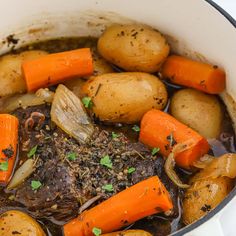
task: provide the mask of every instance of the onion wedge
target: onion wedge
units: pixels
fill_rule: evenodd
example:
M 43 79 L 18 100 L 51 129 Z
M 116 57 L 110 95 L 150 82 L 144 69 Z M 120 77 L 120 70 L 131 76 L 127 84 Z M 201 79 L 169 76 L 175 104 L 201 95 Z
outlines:
M 84 107 L 81 101 L 74 93 L 64 86 L 65 85 L 60 84 L 57 88 L 52 104 L 51 111 L 51 120 L 59 127 L 69 135 L 76 139 L 79 143 L 83 144 L 89 141 L 94 131 L 94 127 L 89 117 L 86 112 Z
M 166 160 L 165 165 L 164 164 L 165 171 L 167 175 L 171 180 L 174 184 L 181 188 L 186 188 L 190 187 L 190 185 L 182 183 L 182 182 L 179 178 L 174 169 L 175 165 L 175 155 L 184 151 L 190 148 L 194 145 L 194 142 L 192 140 L 188 140 L 188 141 L 175 145 L 172 151 L 168 156 Z
M 46 103 L 51 103 L 53 99 L 54 93 L 55 92 L 52 92 L 47 89 L 40 89 L 35 93 L 20 94 L 5 98 L 2 98 L 0 101 L 0 113 L 8 113 L 13 111 L 19 108 L 26 108 L 32 106 L 40 105 Z
M 34 169 L 34 161 L 33 159 L 29 159 L 25 161 L 16 171 L 7 187 L 8 191 L 9 190 L 13 189 L 20 185 L 23 181 L 33 173 Z
M 199 180 L 202 180 L 208 178 L 212 178 L 225 177 L 232 178 L 232 179 L 236 177 L 236 154 L 232 153 L 228 153 L 218 157 L 214 158 L 206 165 L 204 169 L 203 169 L 198 173 L 191 179 L 191 182 L 195 182 Z

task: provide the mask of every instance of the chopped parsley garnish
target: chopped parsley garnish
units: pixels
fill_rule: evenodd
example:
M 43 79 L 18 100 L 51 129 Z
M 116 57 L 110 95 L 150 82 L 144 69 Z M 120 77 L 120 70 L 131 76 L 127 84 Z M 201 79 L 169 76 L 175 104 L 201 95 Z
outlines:
M 38 147 L 37 145 L 35 146 L 28 152 L 27 157 L 30 158 L 35 155 Z
M 161 149 L 156 147 L 154 148 L 153 148 L 151 153 L 152 155 L 153 156 L 157 154 L 160 150 Z
M 8 169 L 8 162 L 3 162 L 1 163 L 0 164 L 0 170 L 3 171 L 7 171 Z
M 140 132 L 140 127 L 138 125 L 134 125 L 132 128 L 132 130 L 136 132 Z
M 67 153 L 66 158 L 70 161 L 75 161 L 77 157 L 76 153 L 72 152 L 68 154 Z
M 128 174 L 130 174 L 134 172 L 135 172 L 136 169 L 134 167 L 130 167 L 128 170 Z
M 113 192 L 114 190 L 113 185 L 112 184 L 109 184 L 102 186 L 102 189 L 109 192 Z
M 109 156 L 110 155 L 105 155 L 102 159 L 101 157 L 100 164 L 109 168 L 112 168 L 112 162 Z
M 119 137 L 119 134 L 117 134 L 114 132 L 112 132 L 112 139 L 115 139 Z
M 93 234 L 96 236 L 100 236 L 102 234 L 102 230 L 99 228 L 94 227 L 92 230 Z
M 177 143 L 175 139 L 174 138 L 173 133 L 171 133 L 171 134 L 167 136 L 167 139 L 169 143 L 170 147 L 172 147 Z
M 92 99 L 89 97 L 83 97 L 82 100 L 82 102 L 86 108 L 91 108 L 93 104 L 92 103 Z
M 40 188 L 42 185 L 40 181 L 32 180 L 31 182 L 31 186 L 32 190 L 36 190 Z

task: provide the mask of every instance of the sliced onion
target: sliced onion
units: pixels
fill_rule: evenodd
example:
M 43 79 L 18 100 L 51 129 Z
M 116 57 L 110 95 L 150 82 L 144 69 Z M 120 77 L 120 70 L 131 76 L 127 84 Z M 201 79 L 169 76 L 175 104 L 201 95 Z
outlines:
M 181 188 L 188 188 L 189 186 L 189 185 L 182 183 L 182 182 L 179 178 L 175 171 L 174 170 L 175 164 L 175 160 L 173 152 L 171 152 L 166 160 L 164 168 L 165 168 L 165 171 L 168 176 L 174 184 Z
M 26 108 L 30 106 L 34 106 L 39 105 L 46 103 L 51 103 L 53 99 L 54 93 L 50 91 L 47 89 L 39 89 L 36 93 L 32 93 L 22 94 L 15 95 L 10 97 L 1 99 L 0 109 L 0 113 L 8 113 L 13 111 L 19 108 Z
M 82 205 L 79 209 L 78 213 L 80 214 L 88 208 L 94 203 L 99 200 L 102 196 L 100 195 L 98 195 L 90 199 Z
M 33 173 L 34 169 L 34 161 L 33 159 L 29 159 L 25 161 L 16 171 L 7 187 L 8 190 L 13 189 L 17 187 L 19 185 L 28 177 Z
M 73 137 L 82 144 L 88 142 L 94 130 L 94 127 L 88 115 L 87 114 L 81 101 L 76 95 L 63 85 L 59 85 L 57 88 L 52 105 L 51 110 L 51 120 L 59 127 L 63 130 L 69 135 Z
M 193 163 L 193 166 L 197 168 L 202 169 L 206 168 L 206 166 L 210 164 L 210 163 L 215 157 L 211 155 L 207 154 L 204 155 L 197 161 Z
M 195 181 L 204 179 L 209 178 L 227 177 L 231 178 L 235 178 L 236 176 L 236 154 L 232 153 L 229 153 L 213 159 L 212 160 L 208 165 L 207 164 L 203 170 L 202 170 L 191 179 L 191 182 L 195 182 Z
M 167 158 L 165 164 L 164 169 L 165 167 L 165 171 L 168 176 L 172 181 L 175 184 L 179 187 L 182 188 L 186 188 L 191 187 L 187 184 L 184 184 L 179 178 L 174 169 L 176 163 L 175 160 L 175 155 L 176 155 L 182 152 L 187 150 L 193 146 L 194 146 L 195 142 L 194 144 L 193 140 L 188 140 L 188 141 L 175 145 L 172 151 Z

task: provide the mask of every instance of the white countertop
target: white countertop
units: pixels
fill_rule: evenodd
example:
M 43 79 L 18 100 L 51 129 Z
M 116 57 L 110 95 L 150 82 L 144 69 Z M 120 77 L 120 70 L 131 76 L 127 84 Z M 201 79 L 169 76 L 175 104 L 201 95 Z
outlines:
M 214 2 L 215 2 L 220 6 L 227 12 L 236 20 L 236 0 L 214 0 Z

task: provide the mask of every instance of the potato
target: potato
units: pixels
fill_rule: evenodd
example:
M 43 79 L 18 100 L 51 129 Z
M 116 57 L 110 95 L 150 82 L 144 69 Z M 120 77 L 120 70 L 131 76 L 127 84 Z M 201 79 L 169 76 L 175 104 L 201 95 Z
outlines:
M 107 73 L 111 73 L 114 72 L 114 71 L 111 65 L 104 60 L 95 50 L 92 50 L 93 63 L 94 67 L 94 71 L 93 75 L 99 75 Z
M 199 91 L 192 89 L 182 89 L 174 94 L 171 100 L 170 111 L 173 116 L 178 120 L 183 123 L 200 133 L 200 134 L 206 138 L 217 138 L 219 135 L 221 130 L 222 118 L 223 116 L 220 103 L 216 97 L 212 95 L 208 95 Z
M 152 234 L 150 234 L 150 233 L 143 230 L 128 230 L 126 231 L 119 231 L 111 233 L 103 234 L 101 235 L 104 236 L 152 236 Z
M 148 72 L 152 73 L 158 71 L 161 65 L 168 55 L 169 53 L 169 46 L 167 43 L 165 38 L 158 31 L 146 26 L 135 24 L 129 25 L 113 25 L 107 28 L 100 38 L 99 38 L 97 47 L 100 54 L 108 61 L 122 68 L 127 71 L 135 71 Z
M 203 180 L 194 182 L 191 186 L 185 193 L 183 203 L 183 222 L 186 224 L 190 224 L 207 214 L 211 210 L 215 208 L 229 193 L 232 189 L 233 185 L 233 180 L 227 177 L 221 177 L 217 178 L 210 178 Z
M 26 85 L 22 75 L 21 69 L 21 65 L 24 60 L 28 60 L 35 59 L 48 53 L 44 51 L 34 50 L 32 51 L 26 51 L 19 54 L 11 54 L 3 56 L 0 59 L 0 85 L 1 83 L 0 90 L 0 97 L 11 95 L 17 93 L 22 93 L 26 91 Z
M 133 123 L 140 121 L 145 112 L 153 108 L 158 109 L 163 109 L 167 101 L 167 92 L 163 83 L 155 76 L 146 73 L 136 72 L 125 72 L 123 73 L 111 73 L 98 76 L 91 79 L 86 82 L 83 88 L 84 93 L 91 97 L 93 104 L 92 109 L 96 116 L 102 121 L 110 122 Z
M 39 224 L 32 218 L 25 213 L 22 212 L 17 210 L 10 210 L 0 215 L 0 235 L 3 236 L 15 235 L 30 236 L 46 236 Z
M 83 85 L 85 84 L 86 80 L 81 78 L 75 78 L 64 82 L 63 84 L 77 96 L 77 97 L 82 98 L 84 95 L 82 89 Z

